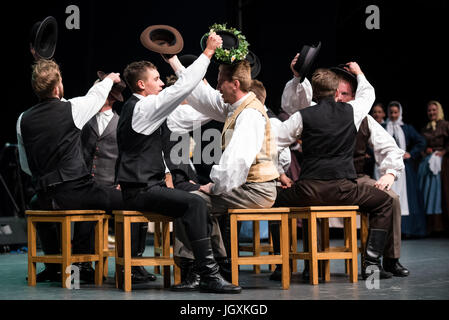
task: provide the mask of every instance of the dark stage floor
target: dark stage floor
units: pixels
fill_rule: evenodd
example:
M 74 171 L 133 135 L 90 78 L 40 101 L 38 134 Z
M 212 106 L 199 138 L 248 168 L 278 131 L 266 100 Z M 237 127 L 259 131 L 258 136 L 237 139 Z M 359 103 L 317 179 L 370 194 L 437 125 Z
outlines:
M 80 290 L 70 290 L 62 289 L 60 283 L 49 283 L 39 284 L 35 287 L 29 287 L 25 279 L 27 274 L 27 254 L 0 254 L 0 300 L 156 300 L 311 300 L 449 300 L 449 238 L 430 238 L 417 240 L 404 240 L 402 246 L 402 264 L 410 269 L 411 275 L 406 278 L 395 278 L 381 281 L 379 289 L 368 289 L 366 283 L 359 277 L 359 283 L 350 283 L 344 272 L 344 261 L 331 261 L 331 282 L 315 286 L 301 282 L 301 273 L 293 273 L 290 290 L 282 290 L 280 283 L 268 280 L 270 273 L 267 266 L 262 266 L 262 274 L 254 274 L 250 267 L 242 267 L 240 273 L 240 284 L 243 288 L 243 292 L 238 295 L 224 295 L 201 293 L 175 293 L 163 288 L 162 277 L 158 274 L 158 280 L 150 285 L 133 286 L 133 292 L 127 293 L 115 288 L 114 279 L 114 259 L 109 259 L 109 277 L 102 287 L 96 287 L 92 285 L 81 285 Z M 153 248 L 150 244 L 146 249 L 146 254 L 152 253 Z M 300 260 L 299 265 L 301 271 L 304 264 Z M 38 264 L 38 271 L 43 268 L 43 264 Z M 332 240 L 331 243 L 340 242 L 340 240 Z M 152 271 L 152 267 L 148 267 L 148 271 Z

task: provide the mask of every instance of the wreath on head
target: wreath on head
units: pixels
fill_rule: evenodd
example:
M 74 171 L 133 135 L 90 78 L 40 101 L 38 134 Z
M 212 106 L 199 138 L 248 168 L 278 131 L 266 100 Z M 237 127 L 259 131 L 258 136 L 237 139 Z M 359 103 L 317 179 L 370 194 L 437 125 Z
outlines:
M 205 34 L 203 38 L 209 36 L 211 32 L 224 31 L 228 32 L 234 35 L 238 38 L 239 42 L 238 48 L 225 49 L 223 48 L 217 48 L 214 55 L 215 59 L 222 63 L 231 64 L 237 61 L 241 61 L 245 59 L 249 51 L 248 49 L 249 45 L 247 41 L 245 36 L 238 30 L 234 28 L 227 28 L 226 24 L 213 24 L 210 28 L 210 32 Z

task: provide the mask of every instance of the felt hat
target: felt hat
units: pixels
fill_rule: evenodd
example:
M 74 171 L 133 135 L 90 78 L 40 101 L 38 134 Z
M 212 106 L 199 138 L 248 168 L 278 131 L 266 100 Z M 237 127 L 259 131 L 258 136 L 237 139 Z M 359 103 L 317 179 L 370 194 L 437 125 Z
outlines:
M 125 101 L 124 100 L 122 93 L 122 92 L 126 87 L 126 85 L 124 81 L 122 79 L 119 83 L 115 83 L 112 87 L 110 93 L 109 93 L 112 97 L 121 102 Z M 107 75 L 109 75 L 101 71 L 97 71 L 97 75 L 101 82 Z
M 182 51 L 184 44 L 183 39 L 179 31 L 172 27 L 167 25 L 152 25 L 145 29 L 141 34 L 140 39 L 143 46 L 152 51 L 162 54 L 173 55 L 177 54 Z
M 313 46 L 305 45 L 303 46 L 301 50 L 300 55 L 294 67 L 295 70 L 300 74 L 301 78 L 301 82 L 307 77 L 312 68 L 313 65 L 320 51 L 321 47 L 321 42 L 319 42 L 317 46 L 311 45 Z
M 333 67 L 329 69 L 341 77 L 342 77 L 349 82 L 350 82 L 353 87 L 354 91 L 354 94 L 357 89 L 358 85 L 357 77 L 353 74 L 345 69 L 346 65 L 344 64 L 340 64 L 336 67 Z
M 33 26 L 31 30 L 30 37 L 30 42 L 31 46 L 40 57 L 44 59 L 51 59 L 53 56 L 56 48 L 58 33 L 58 26 L 55 17 L 49 16 L 42 21 L 36 22 Z
M 253 52 L 249 50 L 248 54 L 246 57 L 246 61 L 247 59 L 250 63 L 251 67 L 251 78 L 254 79 L 258 76 L 261 70 L 261 64 L 259 59 Z

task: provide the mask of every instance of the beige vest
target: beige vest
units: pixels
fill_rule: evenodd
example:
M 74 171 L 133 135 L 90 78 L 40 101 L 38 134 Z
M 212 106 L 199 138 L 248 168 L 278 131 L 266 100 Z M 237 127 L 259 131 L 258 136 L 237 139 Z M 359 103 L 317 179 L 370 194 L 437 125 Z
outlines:
M 275 165 L 277 158 L 277 147 L 271 136 L 271 127 L 270 122 L 264 107 L 260 101 L 256 97 L 254 93 L 250 92 L 248 98 L 244 100 L 242 104 L 237 108 L 232 116 L 227 118 L 222 133 L 222 149 L 224 150 L 231 140 L 237 118 L 241 112 L 247 108 L 251 108 L 259 111 L 265 117 L 266 121 L 265 136 L 261 151 L 257 155 L 255 160 L 250 168 L 247 178 L 247 182 L 258 182 L 256 183 L 271 181 L 279 177 L 278 171 Z

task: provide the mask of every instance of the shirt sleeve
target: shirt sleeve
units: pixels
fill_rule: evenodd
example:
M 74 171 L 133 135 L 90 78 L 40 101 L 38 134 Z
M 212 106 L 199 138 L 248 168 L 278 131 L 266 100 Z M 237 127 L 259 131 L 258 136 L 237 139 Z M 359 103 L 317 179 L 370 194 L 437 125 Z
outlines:
M 21 127 L 20 125 L 23 114 L 23 112 L 19 117 L 16 126 L 17 137 L 18 143 L 19 160 L 21 168 L 24 172 L 31 176 L 32 176 L 32 174 L 29 168 L 24 145 L 23 140 L 21 133 Z
M 236 123 L 232 137 L 221 157 L 218 165 L 214 165 L 211 170 L 210 177 L 214 184 L 211 190 L 211 194 L 219 194 L 229 192 L 233 189 L 243 185 L 246 181 L 250 167 L 251 167 L 257 155 L 261 150 L 265 135 L 266 120 L 260 112 L 254 109 L 244 109 L 237 118 Z
M 75 98 L 67 100 L 72 106 L 72 116 L 75 124 L 77 128 L 81 130 L 88 121 L 102 108 L 105 103 L 111 89 L 113 85 L 113 81 L 109 78 L 105 78 L 104 80 L 94 85 L 88 92 L 85 96 Z
M 214 120 L 221 122 L 225 122 L 226 121 L 228 106 L 224 101 L 220 92 L 214 89 L 208 84 L 203 81 L 201 81 L 197 86 L 191 93 L 187 98 L 187 102 L 195 109 L 199 112 L 209 117 Z M 175 73 L 179 76 L 185 73 L 185 69 L 183 67 Z
M 354 123 L 358 131 L 360 126 L 363 119 L 368 115 L 375 100 L 375 91 L 372 85 L 368 81 L 365 76 L 362 74 L 357 76 L 358 86 L 355 97 L 355 100 L 348 102 L 353 108 L 354 112 Z
M 380 171 L 381 175 L 389 174 L 390 173 L 394 175 L 396 180 L 398 179 L 403 172 L 404 168 L 403 156 L 405 152 L 399 148 L 393 138 L 378 122 L 369 115 L 368 116 L 368 126 L 371 134 L 370 135 L 369 142 L 373 147 L 375 159 Z
M 313 96 L 313 92 L 311 84 L 307 78 L 301 83 L 299 78 L 295 77 L 287 83 L 284 89 L 281 100 L 281 107 L 289 116 L 300 110 L 309 107 L 311 104 Z
M 210 62 L 207 56 L 201 53 L 200 57 L 181 74 L 175 84 L 163 90 L 157 95 L 149 95 L 137 102 L 134 109 L 132 124 L 133 130 L 142 134 L 149 135 L 153 133 L 181 103 L 192 91 L 204 77 Z
M 289 148 L 287 147 L 278 150 L 278 166 L 277 164 L 278 171 L 280 175 L 283 174 L 288 171 L 289 168 L 291 163 L 291 152 Z
M 283 148 L 288 147 L 296 142 L 301 136 L 303 129 L 303 122 L 302 117 L 299 111 L 293 114 L 290 118 L 283 122 L 277 127 L 276 132 L 277 138 L 278 148 Z
M 190 132 L 199 127 L 211 121 L 211 118 L 201 113 L 196 110 L 190 105 L 185 104 L 179 106 L 168 116 L 167 121 L 167 125 L 169 129 L 173 132 L 180 133 L 186 133 Z

